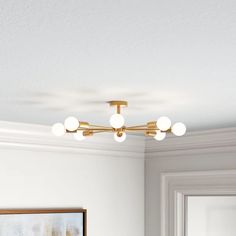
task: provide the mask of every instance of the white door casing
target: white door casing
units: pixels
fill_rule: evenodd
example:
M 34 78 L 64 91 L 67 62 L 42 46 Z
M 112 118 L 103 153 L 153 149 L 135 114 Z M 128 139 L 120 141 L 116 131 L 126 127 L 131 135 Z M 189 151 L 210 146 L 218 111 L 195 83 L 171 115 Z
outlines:
M 162 173 L 161 180 L 161 236 L 184 236 L 185 232 L 185 197 L 192 195 L 200 195 L 204 196 L 209 195 L 236 195 L 236 170 L 228 170 L 224 171 L 218 170 L 220 171 L 200 171 L 186 172 L 166 173 Z

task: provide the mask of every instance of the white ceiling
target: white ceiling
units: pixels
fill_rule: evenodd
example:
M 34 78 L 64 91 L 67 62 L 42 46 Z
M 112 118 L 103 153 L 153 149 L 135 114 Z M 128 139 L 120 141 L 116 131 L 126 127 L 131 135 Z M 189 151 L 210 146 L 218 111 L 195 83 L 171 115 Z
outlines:
M 0 0 L 0 120 L 46 124 L 50 125 L 58 121 L 62 121 L 69 115 L 77 115 L 79 119 L 104 124 L 108 123 L 108 118 L 113 112 L 105 102 L 112 99 L 125 99 L 130 102 L 129 108 L 124 111 L 128 123 L 143 123 L 149 120 L 157 119 L 160 115 L 167 115 L 174 121 L 184 121 L 190 130 L 236 126 L 236 0 L 163 0 L 120 0 L 116 1 L 102 0 L 83 1 L 79 0 L 10 0 L 6 1 Z

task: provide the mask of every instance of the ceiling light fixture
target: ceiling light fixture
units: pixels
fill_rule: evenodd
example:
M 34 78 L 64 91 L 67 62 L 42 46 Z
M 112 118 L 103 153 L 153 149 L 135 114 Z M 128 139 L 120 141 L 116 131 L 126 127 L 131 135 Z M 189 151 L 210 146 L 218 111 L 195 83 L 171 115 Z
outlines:
M 89 124 L 88 122 L 83 122 L 74 117 L 69 117 L 65 120 L 64 125 L 61 123 L 57 123 L 53 125 L 52 130 L 53 134 L 57 136 L 62 136 L 66 133 L 72 133 L 75 139 L 81 141 L 85 139 L 86 137 L 91 136 L 97 133 L 108 132 L 114 133 L 114 138 L 117 142 L 121 142 L 125 141 L 126 137 L 126 133 L 136 132 L 140 132 L 144 133 L 144 135 L 152 137 L 158 141 L 165 139 L 167 133 L 171 133 L 171 132 L 177 136 L 183 136 L 186 132 L 186 127 L 183 123 L 179 122 L 171 126 L 171 121 L 168 117 L 164 116 L 160 117 L 157 121 L 151 121 L 144 125 L 132 126 L 125 126 L 125 120 L 121 113 L 121 107 L 129 106 L 127 101 L 109 101 L 110 106 L 116 106 L 116 113 L 112 115 L 110 119 L 110 123 L 111 127 L 101 126 Z

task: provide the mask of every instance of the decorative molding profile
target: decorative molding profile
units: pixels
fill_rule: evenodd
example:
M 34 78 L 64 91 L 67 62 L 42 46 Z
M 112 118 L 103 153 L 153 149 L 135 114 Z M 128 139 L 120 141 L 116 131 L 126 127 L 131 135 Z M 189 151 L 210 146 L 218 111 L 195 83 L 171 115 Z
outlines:
M 188 133 L 186 136 L 181 137 L 177 137 L 171 136 L 161 142 L 158 142 L 154 140 L 150 139 L 146 139 L 146 146 L 145 153 L 147 159 L 152 158 L 169 157 L 173 157 L 187 155 L 204 154 L 234 152 L 236 151 L 236 127 L 230 128 L 219 129 L 204 131 L 197 131 Z
M 146 138 L 134 135 L 129 135 L 126 141 L 122 143 L 118 143 L 114 140 L 112 135 L 108 134 L 101 135 L 99 136 L 95 136 L 91 139 L 87 139 L 81 142 L 74 140 L 72 136 L 56 137 L 51 133 L 51 127 L 48 126 L 29 124 L 0 121 L 0 147 L 10 149 L 18 149 L 35 150 L 51 152 L 68 152 L 76 154 L 103 156 L 129 158 L 144 159 L 145 139 Z
M 51 127 L 47 126 L 12 122 L 0 121 L 0 148 L 23 149 L 37 149 L 41 151 L 51 151 L 66 152 L 86 154 L 95 154 L 98 156 L 111 156 L 111 152 L 113 157 L 123 157 L 143 159 L 181 156 L 185 155 L 206 154 L 225 152 L 236 152 L 236 128 L 218 129 L 214 130 L 193 132 L 189 133 L 185 136 L 181 137 L 177 137 L 171 136 L 163 142 L 158 142 L 155 140 L 136 135 L 129 135 L 124 143 L 117 143 L 113 138 L 111 134 L 106 134 L 98 136 L 95 136 L 91 139 L 89 138 L 81 142 L 74 140 L 72 136 L 60 137 L 56 137 L 51 134 Z
M 236 170 L 228 170 L 226 171 L 186 172 L 170 173 L 163 173 L 161 177 L 161 236 L 185 236 L 185 209 L 186 205 L 185 202 L 186 196 L 193 195 L 236 195 Z

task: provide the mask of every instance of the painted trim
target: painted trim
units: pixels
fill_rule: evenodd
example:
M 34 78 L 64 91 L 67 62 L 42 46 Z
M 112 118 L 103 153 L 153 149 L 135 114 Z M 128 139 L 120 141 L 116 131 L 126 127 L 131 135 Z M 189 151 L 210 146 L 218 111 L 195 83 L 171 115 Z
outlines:
M 185 197 L 191 195 L 229 195 L 236 194 L 236 170 L 226 170 L 224 171 L 207 171 L 201 172 L 197 171 L 189 172 L 165 173 L 161 174 L 161 236 L 184 236 L 185 226 Z
M 180 137 L 176 137 L 171 135 L 161 142 L 158 142 L 152 139 L 146 139 L 146 148 L 145 153 L 147 159 L 152 158 L 172 157 L 196 155 L 207 154 L 235 152 L 236 150 L 236 128 L 219 129 L 206 131 L 190 132 L 186 136 Z
M 112 135 L 108 134 L 101 134 L 88 139 L 81 142 L 74 140 L 72 136 L 56 137 L 51 133 L 51 128 L 48 126 L 21 123 L 9 122 L 0 121 L 0 147 L 13 150 L 34 150 L 50 152 L 64 152 L 78 154 L 88 155 L 116 157 L 127 158 L 144 159 L 145 139 L 144 137 L 136 136 L 129 135 L 124 143 L 118 143 L 114 140 Z
M 108 134 L 101 134 L 90 139 L 80 142 L 76 141 L 71 137 L 56 137 L 51 134 L 51 129 L 49 126 L 30 124 L 0 121 L 0 148 L 15 149 L 35 150 L 51 152 L 68 152 L 76 154 L 90 154 L 100 156 L 111 156 L 111 151 L 113 157 L 135 158 L 144 159 L 175 157 L 194 155 L 234 152 L 236 152 L 236 128 L 219 129 L 206 131 L 190 132 L 187 136 L 182 137 L 169 136 L 164 142 L 158 142 L 152 139 L 141 136 L 133 135 L 128 135 L 127 140 L 123 143 L 118 143 L 114 141 L 112 135 Z

